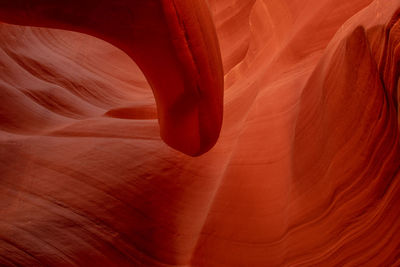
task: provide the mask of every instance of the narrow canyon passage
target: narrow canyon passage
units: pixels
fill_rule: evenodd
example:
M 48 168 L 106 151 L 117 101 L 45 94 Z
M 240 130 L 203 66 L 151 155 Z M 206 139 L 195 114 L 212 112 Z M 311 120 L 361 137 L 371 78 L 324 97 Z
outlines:
M 11 18 L 8 10 L 0 15 L 0 64 L 0 266 L 332 266 L 400 266 L 400 207 L 399 80 L 400 0 L 196 0 L 200 6 L 183 4 L 180 22 L 196 26 L 186 35 L 179 31 L 166 43 L 165 22 L 159 14 L 170 14 L 160 8 L 156 20 L 143 28 L 151 30 L 151 41 L 134 51 L 122 44 L 118 20 L 111 21 L 116 29 L 106 33 L 108 37 L 90 31 L 58 26 L 18 22 L 20 14 Z M 0 0 L 0 8 L 5 7 L 12 0 Z M 151 52 L 142 57 L 140 48 Z M 212 17 L 202 22 L 207 11 Z

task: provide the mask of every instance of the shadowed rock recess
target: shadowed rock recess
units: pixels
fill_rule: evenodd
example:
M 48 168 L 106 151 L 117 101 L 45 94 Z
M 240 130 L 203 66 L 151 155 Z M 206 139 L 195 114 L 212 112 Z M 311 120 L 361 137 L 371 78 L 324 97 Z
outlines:
M 400 160 L 399 123 L 400 0 L 101 0 L 0 0 L 0 266 L 191 266 L 195 267 L 276 266 L 400 266 Z

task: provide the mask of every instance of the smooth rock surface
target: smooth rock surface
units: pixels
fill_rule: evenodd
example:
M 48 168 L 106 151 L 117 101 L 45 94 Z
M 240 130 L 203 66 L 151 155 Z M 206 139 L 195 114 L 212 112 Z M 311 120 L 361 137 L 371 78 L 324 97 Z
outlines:
M 222 131 L 216 145 L 208 152 L 198 157 L 190 157 L 171 148 L 161 140 L 156 105 L 150 86 L 131 57 L 111 44 L 89 35 L 61 30 L 0 24 L 0 265 L 15 266 L 299 266 L 400 266 L 400 171 L 398 66 L 400 30 L 400 0 L 208 0 L 208 7 L 211 12 L 219 41 L 225 82 Z

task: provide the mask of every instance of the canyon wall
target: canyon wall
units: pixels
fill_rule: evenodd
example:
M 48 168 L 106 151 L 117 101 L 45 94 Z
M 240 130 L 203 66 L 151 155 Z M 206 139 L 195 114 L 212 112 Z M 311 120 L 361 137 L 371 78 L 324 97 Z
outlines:
M 155 42 L 143 62 L 121 42 L 95 33 L 57 25 L 22 25 L 5 13 L 0 31 L 0 265 L 11 266 L 323 266 L 400 266 L 400 170 L 398 69 L 400 32 L 400 0 L 210 0 L 201 4 L 213 17 L 203 26 L 210 31 L 202 46 L 191 43 L 203 64 L 199 75 L 166 69 L 171 65 L 190 68 L 186 54 L 176 59 L 180 50 L 166 49 L 165 43 Z M 176 113 L 161 110 L 160 103 L 176 91 L 164 91 L 157 96 L 157 89 L 172 88 L 183 80 L 193 88 L 197 88 L 193 80 L 206 81 L 199 90 L 206 93 L 203 117 L 189 116 L 188 125 L 200 117 L 215 127 L 203 138 L 190 128 L 177 129 L 182 113 L 194 105 L 187 96 Z M 222 130 L 219 134 L 222 98 L 220 75 L 224 77 Z M 172 73 L 171 86 L 165 86 L 163 69 Z M 198 6 L 184 6 L 182 14 L 191 14 Z M 206 140 L 207 146 L 190 145 L 191 140 Z M 167 125 L 159 121 L 161 112 L 168 112 Z M 143 65 L 161 69 L 151 74 L 145 71 Z M 215 25 L 216 35 L 209 29 Z

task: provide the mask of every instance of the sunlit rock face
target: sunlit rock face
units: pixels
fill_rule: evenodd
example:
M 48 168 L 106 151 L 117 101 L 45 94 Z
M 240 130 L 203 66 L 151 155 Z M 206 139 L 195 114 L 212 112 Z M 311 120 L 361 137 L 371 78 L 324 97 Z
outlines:
M 400 34 L 400 1 L 394 0 L 210 0 L 199 4 L 204 12 L 212 16 L 199 36 L 207 36 L 202 46 L 191 39 L 198 54 L 179 54 L 180 50 L 161 42 L 152 44 L 161 50 L 158 56 L 151 54 L 142 62 L 121 44 L 90 32 L 74 32 L 56 29 L 0 24 L 0 265 L 11 266 L 328 266 L 400 266 L 400 171 L 398 66 Z M 184 81 L 191 86 L 202 80 L 207 95 L 204 101 L 184 102 L 205 109 L 204 121 L 215 121 L 216 129 L 207 133 L 218 133 L 218 99 L 222 97 L 217 76 L 224 71 L 223 125 L 215 146 L 190 145 L 190 140 L 201 140 L 198 130 L 188 131 L 165 127 L 178 121 L 187 109 L 178 109 L 181 113 L 169 116 L 165 126 L 160 119 L 160 104 L 168 95 L 163 89 L 164 75 L 151 75 L 142 69 L 146 66 L 168 70 L 168 66 L 180 66 L 170 81 L 174 86 Z M 191 64 L 184 60 L 187 55 L 197 55 L 202 62 L 202 75 L 195 76 L 182 70 Z M 180 14 L 190 14 L 200 9 L 194 3 Z M 13 21 L 2 12 L 4 22 L 24 24 Z M 173 42 L 170 36 L 161 35 L 160 40 Z M 157 88 L 166 95 L 157 97 Z M 189 124 L 199 118 L 189 116 Z

